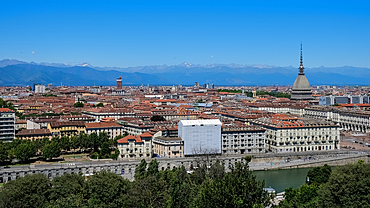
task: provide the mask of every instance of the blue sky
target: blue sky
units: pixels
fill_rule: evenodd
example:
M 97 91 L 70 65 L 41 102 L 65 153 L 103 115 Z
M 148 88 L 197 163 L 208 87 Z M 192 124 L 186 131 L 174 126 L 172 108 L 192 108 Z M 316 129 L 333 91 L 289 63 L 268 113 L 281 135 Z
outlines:
M 186 62 L 197 64 L 232 63 L 253 65 L 257 64 L 299 67 L 299 48 L 302 40 L 305 67 L 334 66 L 342 66 L 346 65 L 364 67 L 370 67 L 370 1 L 275 1 L 256 0 L 252 1 L 176 1 L 107 1 L 69 1 L 65 0 L 35 1 L 0 0 L 0 59 L 15 59 L 26 61 L 76 64 L 87 62 L 95 66 L 124 67 L 146 65 L 171 65 Z

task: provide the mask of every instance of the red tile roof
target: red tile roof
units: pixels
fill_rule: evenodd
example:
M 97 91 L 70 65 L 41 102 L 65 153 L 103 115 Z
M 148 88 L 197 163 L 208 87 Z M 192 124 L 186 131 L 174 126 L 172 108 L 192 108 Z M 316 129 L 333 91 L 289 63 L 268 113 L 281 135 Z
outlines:
M 15 135 L 16 137 L 21 136 L 27 136 L 38 135 L 51 136 L 51 133 L 49 129 L 24 129 L 22 130 Z
M 99 123 L 85 123 L 86 129 L 95 128 L 103 128 L 118 127 L 123 127 L 115 122 L 101 122 Z
M 127 140 L 135 140 L 135 143 L 143 143 L 143 142 L 140 136 L 135 136 L 129 135 L 125 137 L 116 141 L 119 143 L 126 143 L 126 144 L 130 142 Z
M 142 134 L 141 133 L 140 137 L 152 137 L 153 135 L 148 132 L 146 132 Z
M 0 108 L 0 112 L 15 112 L 11 110 L 12 109 L 6 108 Z

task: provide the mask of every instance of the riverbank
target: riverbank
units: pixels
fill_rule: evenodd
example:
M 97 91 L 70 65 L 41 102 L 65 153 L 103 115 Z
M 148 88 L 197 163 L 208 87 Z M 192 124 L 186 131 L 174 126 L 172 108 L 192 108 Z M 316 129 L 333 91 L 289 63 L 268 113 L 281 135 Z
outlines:
M 310 153 L 302 154 L 276 155 L 270 155 L 270 157 L 260 156 L 254 157 L 249 165 L 251 170 L 275 170 L 284 169 L 305 168 L 309 168 L 322 166 L 325 164 L 332 166 L 339 166 L 348 164 L 352 164 L 358 161 L 358 160 L 362 160 L 366 163 L 370 163 L 369 155 L 367 152 L 357 151 L 339 151 L 337 152 L 333 152 L 330 154 L 314 154 Z

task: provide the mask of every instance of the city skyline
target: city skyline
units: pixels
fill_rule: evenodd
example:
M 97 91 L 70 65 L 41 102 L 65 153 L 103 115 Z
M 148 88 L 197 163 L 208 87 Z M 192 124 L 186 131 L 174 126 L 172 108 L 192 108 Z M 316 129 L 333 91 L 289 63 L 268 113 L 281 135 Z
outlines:
M 366 11 L 370 4 L 364 1 L 347 3 L 343 2 L 322 2 L 316 1 L 305 3 L 286 1 L 277 3 L 272 1 L 246 3 L 205 1 L 201 3 L 193 1 L 179 2 L 160 1 L 155 3 L 146 1 L 124 2 L 112 2 L 103 5 L 99 2 L 83 1 L 76 2 L 13 1 L 4 3 L 0 10 L 1 27 L 0 42 L 4 49 L 0 51 L 0 59 L 16 59 L 28 62 L 37 62 L 62 63 L 74 65 L 82 63 L 88 63 L 94 66 L 105 67 L 129 67 L 153 65 L 174 65 L 186 62 L 194 64 L 227 64 L 289 66 L 297 66 L 299 44 L 303 42 L 305 67 L 309 68 L 323 66 L 330 67 L 351 66 L 360 67 L 370 67 L 368 38 L 370 30 L 367 26 L 370 16 Z

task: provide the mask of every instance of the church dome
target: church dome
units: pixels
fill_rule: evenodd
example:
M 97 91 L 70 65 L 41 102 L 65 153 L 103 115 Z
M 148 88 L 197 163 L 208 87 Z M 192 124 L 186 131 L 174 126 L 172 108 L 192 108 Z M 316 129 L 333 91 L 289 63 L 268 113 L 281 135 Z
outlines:
M 293 85 L 292 91 L 293 90 L 311 90 L 311 87 L 308 80 L 305 75 L 298 75 L 298 76 L 295 81 Z

